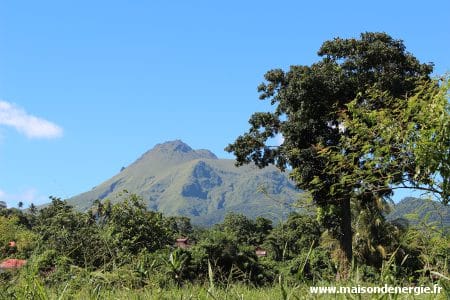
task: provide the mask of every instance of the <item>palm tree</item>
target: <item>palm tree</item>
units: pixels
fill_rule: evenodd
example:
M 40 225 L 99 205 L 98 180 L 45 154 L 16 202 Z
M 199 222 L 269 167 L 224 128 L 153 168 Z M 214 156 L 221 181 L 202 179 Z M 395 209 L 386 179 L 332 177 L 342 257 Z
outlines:
M 37 211 L 37 210 L 36 206 L 32 203 L 31 202 L 29 209 L 29 210 L 31 214 L 35 214 Z

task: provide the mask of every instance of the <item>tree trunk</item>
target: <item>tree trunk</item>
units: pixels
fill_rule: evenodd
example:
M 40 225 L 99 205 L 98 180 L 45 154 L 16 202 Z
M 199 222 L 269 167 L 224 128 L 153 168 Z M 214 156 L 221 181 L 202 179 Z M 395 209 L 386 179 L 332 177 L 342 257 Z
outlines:
M 341 250 L 343 255 L 342 256 L 342 260 L 338 276 L 342 279 L 346 279 L 348 277 L 351 265 L 353 255 L 352 250 L 352 237 L 351 214 L 350 199 L 345 199 L 342 203 L 341 210 L 342 208 L 341 215 L 341 220 L 340 227 L 341 233 L 339 241 Z

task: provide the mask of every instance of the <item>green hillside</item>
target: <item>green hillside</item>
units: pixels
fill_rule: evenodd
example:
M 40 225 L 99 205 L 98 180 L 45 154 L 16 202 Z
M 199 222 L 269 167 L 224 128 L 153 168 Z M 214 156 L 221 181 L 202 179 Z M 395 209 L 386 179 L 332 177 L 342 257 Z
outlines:
M 109 199 L 113 202 L 119 201 L 118 193 L 125 190 L 142 196 L 150 209 L 170 215 L 180 215 L 189 217 L 194 224 L 209 225 L 220 222 L 228 211 L 240 212 L 250 217 L 262 216 L 276 220 L 293 210 L 290 204 L 298 199 L 299 192 L 288 178 L 287 174 L 281 172 L 274 167 L 260 169 L 253 165 L 236 168 L 233 160 L 219 159 L 211 152 L 207 150 L 195 150 L 179 140 L 159 144 L 144 154 L 132 164 L 116 175 L 89 191 L 68 199 L 68 203 L 79 209 L 84 210 L 90 207 L 95 199 Z
M 421 222 L 432 223 L 446 227 L 450 226 L 450 206 L 445 206 L 440 203 L 435 201 L 411 197 L 408 197 L 403 199 L 398 203 L 394 206 L 392 212 L 388 215 L 388 219 L 392 220 L 396 219 L 403 218 L 408 220 L 410 224 L 417 224 Z

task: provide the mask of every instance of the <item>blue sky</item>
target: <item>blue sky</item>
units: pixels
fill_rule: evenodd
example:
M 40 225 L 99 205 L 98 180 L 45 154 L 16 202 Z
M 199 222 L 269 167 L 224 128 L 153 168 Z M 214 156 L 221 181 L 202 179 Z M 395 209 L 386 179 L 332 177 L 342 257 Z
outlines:
M 311 1 L 307 4 L 296 1 L 164 1 L 0 1 L 0 112 L 0 163 L 0 199 L 14 206 L 18 201 L 40 203 L 47 201 L 49 195 L 66 198 L 90 189 L 113 175 L 156 144 L 168 140 L 181 139 L 194 148 L 208 148 L 220 157 L 233 158 L 222 149 L 248 128 L 247 121 L 252 112 L 270 110 L 268 104 L 259 101 L 256 89 L 266 71 L 272 68 L 287 68 L 294 64 L 310 64 L 318 60 L 316 53 L 323 41 L 337 37 L 357 37 L 363 31 L 383 31 L 404 40 L 406 47 L 423 62 L 435 62 L 435 74 L 442 74 L 450 70 L 450 1 Z

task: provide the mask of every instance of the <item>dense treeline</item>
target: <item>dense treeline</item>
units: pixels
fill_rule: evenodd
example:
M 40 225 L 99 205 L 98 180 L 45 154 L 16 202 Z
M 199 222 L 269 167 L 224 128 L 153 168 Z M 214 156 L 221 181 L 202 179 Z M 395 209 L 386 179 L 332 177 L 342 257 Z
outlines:
M 262 217 L 252 220 L 240 214 L 230 212 L 222 222 L 211 228 L 195 228 L 186 217 L 168 217 L 156 212 L 149 211 L 138 196 L 124 192 L 122 201 L 112 205 L 109 201 L 96 201 L 91 209 L 84 213 L 76 211 L 61 199 L 53 198 L 50 205 L 39 210 L 2 209 L 0 219 L 0 240 L 2 248 L 1 257 L 27 259 L 26 267 L 1 273 L 2 298 L 32 299 L 37 291 L 44 288 L 64 291 L 65 295 L 76 294 L 79 290 L 100 291 L 114 288 L 121 289 L 162 288 L 179 287 L 191 284 L 225 286 L 237 283 L 253 287 L 274 286 L 282 278 L 289 284 L 335 282 L 340 260 L 338 242 L 320 225 L 315 215 L 294 213 L 277 225 Z M 354 271 L 363 282 L 401 284 L 429 284 L 439 282 L 444 286 L 449 273 L 450 251 L 450 235 L 438 224 L 422 224 L 412 227 L 398 220 L 390 222 L 384 221 L 375 226 L 365 226 L 366 221 L 360 215 L 354 227 Z M 185 248 L 177 247 L 174 241 L 181 237 L 189 238 L 189 246 Z M 255 249 L 266 251 L 266 256 L 258 257 Z M 12 250 L 9 241 L 16 241 L 16 247 Z

